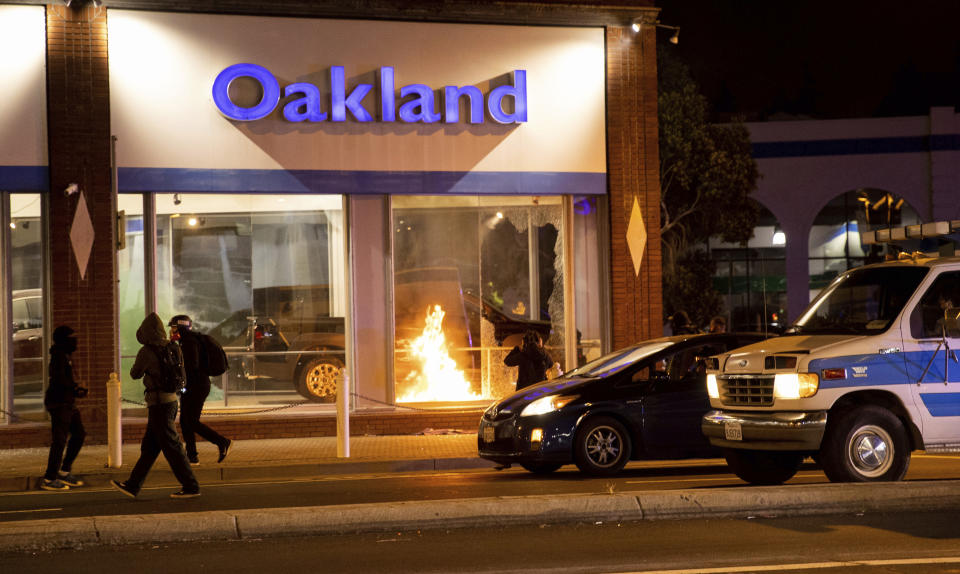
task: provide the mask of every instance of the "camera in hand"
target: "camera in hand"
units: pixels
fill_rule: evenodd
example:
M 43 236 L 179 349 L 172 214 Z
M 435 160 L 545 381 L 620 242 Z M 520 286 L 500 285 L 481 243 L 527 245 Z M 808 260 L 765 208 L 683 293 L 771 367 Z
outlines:
M 74 390 L 75 397 L 80 398 L 85 398 L 88 394 L 89 390 L 85 387 L 81 386 L 77 386 Z

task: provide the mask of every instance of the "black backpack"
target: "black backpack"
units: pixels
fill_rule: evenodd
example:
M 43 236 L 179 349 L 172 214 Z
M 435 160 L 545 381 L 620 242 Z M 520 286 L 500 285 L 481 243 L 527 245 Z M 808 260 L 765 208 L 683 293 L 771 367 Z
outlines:
M 196 334 L 202 350 L 201 355 L 201 366 L 207 376 L 219 376 L 228 370 L 228 358 L 222 346 L 211 336 L 207 334 L 197 332 Z
M 165 346 L 150 345 L 159 359 L 160 371 L 160 378 L 156 382 L 159 390 L 163 392 L 172 393 L 180 393 L 185 386 L 186 381 L 180 353 L 171 343 Z

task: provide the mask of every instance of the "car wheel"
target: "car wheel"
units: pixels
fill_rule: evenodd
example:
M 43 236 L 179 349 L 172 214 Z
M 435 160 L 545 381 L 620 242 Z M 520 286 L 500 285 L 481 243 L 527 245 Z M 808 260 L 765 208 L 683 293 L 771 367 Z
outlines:
M 520 466 L 531 473 L 538 474 L 549 474 L 557 470 L 563 465 L 560 463 L 521 463 Z
M 311 401 L 330 403 L 336 400 L 337 385 L 343 368 L 342 362 L 335 358 L 329 357 L 318 357 L 308 360 L 300 372 L 297 389 L 300 394 Z
M 631 449 L 631 440 L 625 427 L 618 420 L 608 417 L 597 417 L 585 421 L 577 432 L 574 449 L 574 457 L 577 467 L 584 473 L 597 476 L 611 475 L 620 471 L 630 459 Z
M 911 456 L 909 442 L 903 423 L 891 411 L 875 406 L 866 406 L 858 409 L 839 414 L 835 425 L 829 428 L 821 449 L 821 460 L 824 472 L 832 482 L 896 481 L 902 479 L 908 470 Z
M 724 449 L 724 456 L 730 469 L 740 478 L 746 482 L 757 485 L 778 485 L 784 483 L 795 475 L 805 456 L 801 453 L 786 451 L 759 451 L 736 449 Z

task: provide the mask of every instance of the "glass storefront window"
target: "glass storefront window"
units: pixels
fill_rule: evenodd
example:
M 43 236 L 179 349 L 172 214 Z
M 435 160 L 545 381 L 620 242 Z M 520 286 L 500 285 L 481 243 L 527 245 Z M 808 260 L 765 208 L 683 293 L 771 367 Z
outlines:
M 814 299 L 818 293 L 838 275 L 847 270 L 864 264 L 882 260 L 884 254 L 882 245 L 861 246 L 859 233 L 883 228 L 904 226 L 920 223 L 919 217 L 914 209 L 901 198 L 887 191 L 875 189 L 859 189 L 837 196 L 821 209 L 814 221 L 808 240 L 810 283 L 810 300 Z
M 397 197 L 393 198 L 395 346 L 395 393 L 398 402 L 462 401 L 497 398 L 513 391 L 516 369 L 503 366 L 503 358 L 528 329 L 540 333 L 547 349 L 556 362 L 564 363 L 563 317 L 562 204 L 561 197 Z
M 334 402 L 336 379 L 344 365 L 345 265 L 342 196 L 182 194 L 156 194 L 157 262 L 156 276 L 157 312 L 165 322 L 178 313 L 191 316 L 195 329 L 211 334 L 226 348 L 231 365 L 226 374 L 215 380 L 207 405 L 241 407 L 291 403 L 306 397 L 317 402 Z M 135 331 L 143 317 L 143 250 L 136 238 L 142 224 L 128 212 L 127 263 L 121 265 L 121 310 L 122 354 L 128 358 L 136 355 Z M 142 388 L 126 380 L 123 396 L 140 395 Z M 130 196 L 130 203 L 142 203 L 141 195 Z
M 139 194 L 119 194 L 118 199 L 118 211 L 123 212 L 126 218 L 125 239 L 125 248 L 118 252 L 118 312 L 120 335 L 119 340 L 121 364 L 119 375 L 122 383 L 122 395 L 125 400 L 142 403 L 143 399 L 143 390 L 142 381 L 134 381 L 128 375 L 140 346 L 136 339 L 135 333 L 145 315 L 144 230 L 143 205 L 143 196 Z
M 18 419 L 43 420 L 44 360 L 45 352 L 43 335 L 44 319 L 43 266 L 43 254 L 41 210 L 42 199 L 40 194 L 24 193 L 9 194 L 11 239 L 9 256 L 11 261 L 12 333 L 13 358 L 12 373 L 13 413 Z
M 710 256 L 716 263 L 716 271 L 713 278 L 714 288 L 722 297 L 724 304 L 723 314 L 728 315 L 728 329 L 736 331 L 777 332 L 784 327 L 786 304 L 786 251 L 783 245 L 781 229 L 772 213 L 761 205 L 761 214 L 752 237 L 746 245 L 724 243 L 717 239 L 711 239 L 709 243 Z

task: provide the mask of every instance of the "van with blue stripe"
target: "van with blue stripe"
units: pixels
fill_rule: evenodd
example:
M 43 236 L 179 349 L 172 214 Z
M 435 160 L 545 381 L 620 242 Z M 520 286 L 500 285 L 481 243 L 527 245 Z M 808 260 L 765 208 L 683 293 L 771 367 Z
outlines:
M 793 477 L 805 457 L 812 455 L 832 482 L 902 480 L 909 466 L 912 451 L 953 452 L 960 450 L 960 334 L 960 259 L 951 245 L 947 256 L 901 253 L 897 259 L 848 270 L 829 284 L 783 335 L 711 358 L 707 381 L 712 410 L 702 420 L 702 431 L 713 445 L 722 448 L 730 469 L 742 479 L 752 484 L 779 484 Z M 944 235 L 960 230 L 960 222 L 942 222 L 900 232 L 908 237 Z

